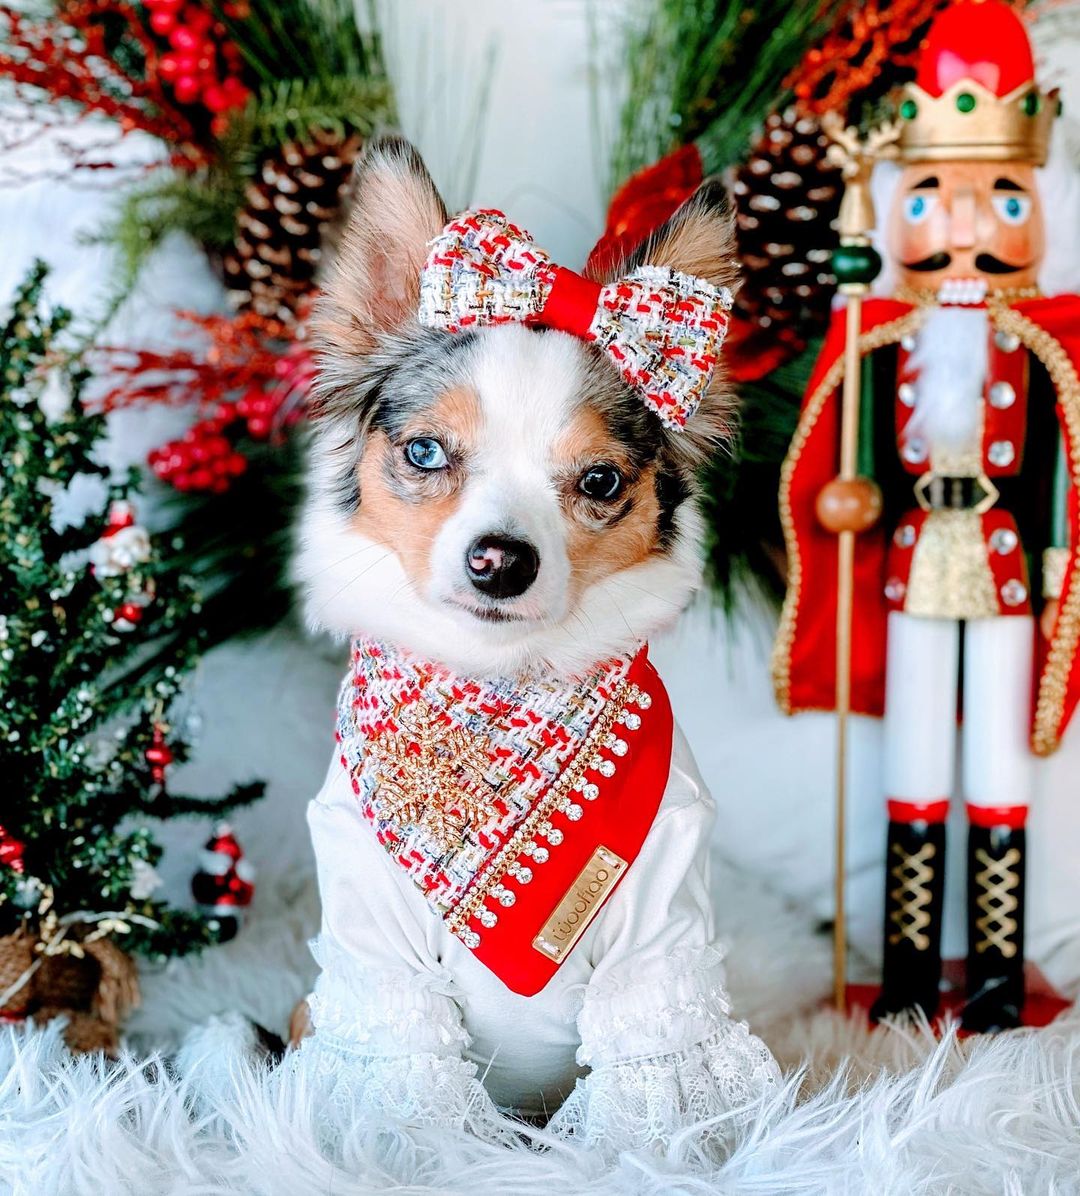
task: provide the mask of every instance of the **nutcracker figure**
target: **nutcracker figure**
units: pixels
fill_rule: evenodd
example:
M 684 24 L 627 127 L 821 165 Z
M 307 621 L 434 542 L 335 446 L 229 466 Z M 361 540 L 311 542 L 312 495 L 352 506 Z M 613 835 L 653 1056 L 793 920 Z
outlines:
M 1042 292 L 1038 284 L 1054 261 L 1053 222 L 1068 215 L 1045 207 L 1046 164 L 1059 98 L 1039 90 L 1025 25 L 1004 0 L 960 0 L 939 14 L 924 45 L 916 81 L 907 88 L 900 107 L 899 168 L 892 199 L 878 210 L 891 294 L 866 300 L 857 327 L 862 383 L 858 425 L 858 471 L 879 486 L 881 516 L 868 531 L 855 520 L 849 693 L 852 711 L 884 716 L 883 780 L 888 809 L 884 977 L 875 1017 L 918 1007 L 933 1015 L 940 987 L 946 817 L 957 772 L 968 815 L 968 993 L 962 1021 L 969 1029 L 990 1030 L 1019 1024 L 1023 1000 L 1025 828 L 1035 760 L 1055 750 L 1080 696 L 1080 568 L 1076 554 L 1080 443 L 1080 297 Z M 778 700 L 786 712 L 835 708 L 838 538 L 820 522 L 821 498 L 837 471 L 846 318 L 838 311 L 816 366 L 782 475 L 780 501 L 789 561 L 789 587 L 773 661 Z

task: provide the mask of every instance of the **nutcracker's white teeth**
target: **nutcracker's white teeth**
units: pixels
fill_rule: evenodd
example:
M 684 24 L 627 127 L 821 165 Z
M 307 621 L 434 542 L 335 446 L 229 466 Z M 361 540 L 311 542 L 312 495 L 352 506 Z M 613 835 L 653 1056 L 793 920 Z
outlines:
M 944 280 L 939 288 L 937 296 L 940 305 L 977 305 L 984 302 L 988 288 L 985 278 L 975 277 L 973 278 L 949 278 Z

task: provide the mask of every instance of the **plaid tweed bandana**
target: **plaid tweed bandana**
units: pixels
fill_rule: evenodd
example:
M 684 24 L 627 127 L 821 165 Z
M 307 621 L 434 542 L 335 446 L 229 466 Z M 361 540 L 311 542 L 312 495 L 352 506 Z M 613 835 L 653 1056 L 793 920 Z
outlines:
M 586 814 L 633 745 L 652 698 L 633 678 L 655 677 L 644 652 L 603 662 L 579 682 L 464 677 L 387 644 L 363 637 L 353 643 L 351 668 L 340 693 L 337 732 L 342 766 L 348 771 L 362 814 L 391 858 L 406 871 L 431 906 L 469 948 L 479 947 L 479 929 L 493 925 L 535 875 L 542 889 L 544 869 L 575 825 L 590 826 Z

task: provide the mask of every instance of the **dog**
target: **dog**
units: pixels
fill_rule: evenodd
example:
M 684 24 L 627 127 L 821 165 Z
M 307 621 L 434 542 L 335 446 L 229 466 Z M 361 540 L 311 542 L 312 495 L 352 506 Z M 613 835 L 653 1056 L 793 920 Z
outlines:
M 767 1048 L 730 1016 L 708 894 L 707 853 L 714 809 L 642 645 L 679 616 L 701 580 L 704 526 L 696 505 L 698 468 L 732 434 L 732 399 L 716 361 L 735 275 L 731 221 L 722 185 L 707 182 L 612 279 L 585 279 L 560 269 L 499 212 L 474 211 L 452 221 L 416 150 L 399 138 L 372 141 L 357 166 L 348 229 L 312 320 L 319 361 L 309 495 L 300 530 L 297 570 L 310 623 L 353 639 L 352 665 L 339 701 L 337 744 L 323 788 L 308 809 L 323 905 L 323 929 L 313 948 L 322 970 L 309 1003 L 314 1032 L 300 1052 L 316 1052 L 358 1103 L 416 1124 L 479 1124 L 508 1110 L 560 1133 L 613 1148 L 652 1142 L 759 1098 L 779 1077 Z

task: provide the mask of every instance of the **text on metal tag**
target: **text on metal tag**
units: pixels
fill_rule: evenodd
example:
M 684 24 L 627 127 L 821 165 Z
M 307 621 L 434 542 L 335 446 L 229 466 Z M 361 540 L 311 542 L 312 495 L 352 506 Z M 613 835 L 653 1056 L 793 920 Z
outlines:
M 533 947 L 555 962 L 560 962 L 588 927 L 611 888 L 627 868 L 627 862 L 615 853 L 600 845 L 577 877 L 533 941 Z

